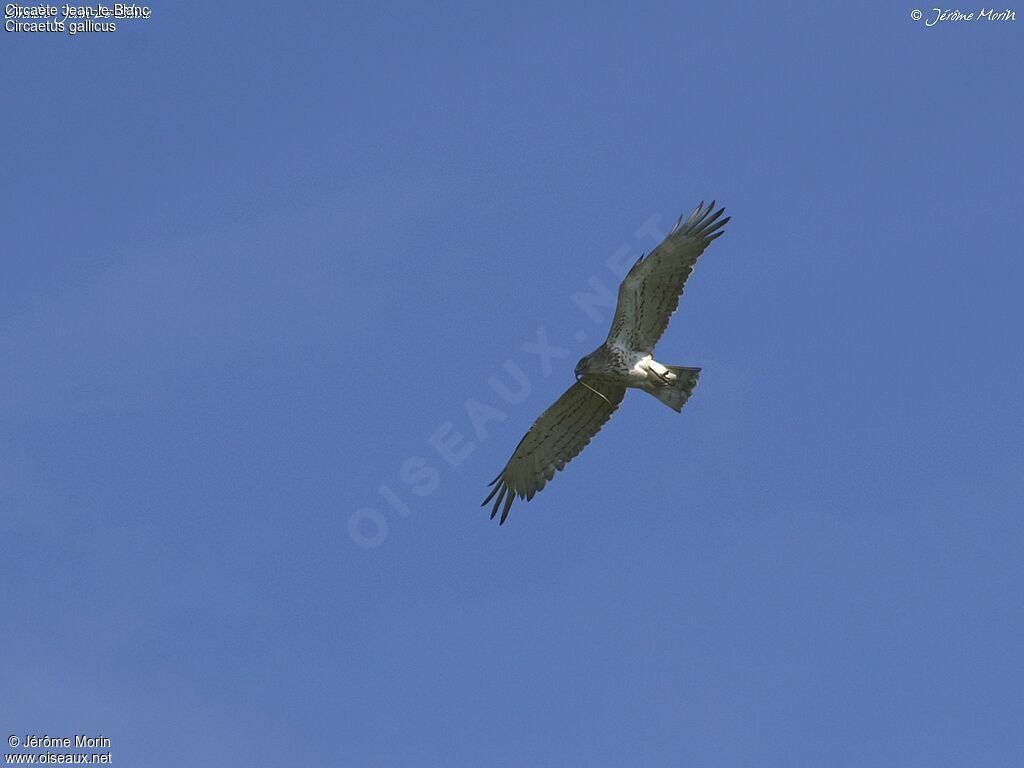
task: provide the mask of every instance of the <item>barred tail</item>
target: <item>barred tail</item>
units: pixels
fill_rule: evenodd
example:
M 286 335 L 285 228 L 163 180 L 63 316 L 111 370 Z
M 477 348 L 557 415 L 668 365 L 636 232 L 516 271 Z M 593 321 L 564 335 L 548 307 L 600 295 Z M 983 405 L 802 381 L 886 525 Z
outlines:
M 675 380 L 670 383 L 660 386 L 655 386 L 647 390 L 665 404 L 677 412 L 680 412 L 683 406 L 687 401 L 696 387 L 701 369 L 689 367 L 671 366 L 665 365 L 669 372 L 674 375 Z

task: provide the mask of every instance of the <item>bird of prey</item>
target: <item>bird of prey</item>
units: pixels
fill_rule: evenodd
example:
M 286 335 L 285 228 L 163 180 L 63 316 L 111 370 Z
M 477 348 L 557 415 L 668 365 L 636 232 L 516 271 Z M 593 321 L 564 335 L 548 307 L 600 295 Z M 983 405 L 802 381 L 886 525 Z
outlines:
M 677 307 L 686 282 L 698 258 L 712 241 L 722 235 L 729 217 L 721 218 L 724 208 L 714 211 L 715 201 L 705 207 L 702 201 L 685 221 L 681 216 L 663 242 L 647 256 L 641 256 L 621 283 L 611 329 L 604 343 L 577 363 L 575 370 L 576 382 L 534 422 L 499 475 L 489 485 L 494 486 L 481 506 L 486 506 L 493 498 L 492 520 L 501 508 L 500 524 L 504 524 L 515 497 L 530 500 L 547 482 L 585 447 L 616 410 L 629 387 L 645 390 L 679 413 L 696 386 L 701 368 L 666 365 L 653 360 L 652 352 Z

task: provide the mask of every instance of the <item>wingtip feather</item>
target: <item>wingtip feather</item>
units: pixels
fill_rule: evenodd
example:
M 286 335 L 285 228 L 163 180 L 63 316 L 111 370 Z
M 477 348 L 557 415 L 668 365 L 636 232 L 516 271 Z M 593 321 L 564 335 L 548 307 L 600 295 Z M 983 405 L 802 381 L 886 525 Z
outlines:
M 495 500 L 490 517 L 492 520 L 497 514 L 497 512 L 503 498 L 508 490 L 509 490 L 507 485 L 503 483 L 500 487 L 501 491 Z
M 515 498 L 516 497 L 514 492 L 510 492 L 506 500 L 499 523 L 499 525 L 503 525 L 507 518 L 509 514 L 510 509 Z
M 487 505 L 498 491 L 500 490 L 500 486 L 495 486 L 484 500 L 481 505 L 483 507 L 487 506 Z M 493 486 L 497 479 L 488 485 Z

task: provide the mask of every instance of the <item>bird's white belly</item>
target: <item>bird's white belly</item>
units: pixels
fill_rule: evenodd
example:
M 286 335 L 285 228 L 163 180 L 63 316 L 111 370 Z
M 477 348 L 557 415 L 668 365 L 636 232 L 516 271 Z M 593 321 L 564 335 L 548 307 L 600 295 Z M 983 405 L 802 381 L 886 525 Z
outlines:
M 657 378 L 653 374 L 663 375 L 670 375 L 667 368 L 653 359 L 651 355 L 636 355 L 634 359 L 630 359 L 631 365 L 627 374 L 628 382 L 627 386 L 640 387 L 646 386 L 652 378 Z

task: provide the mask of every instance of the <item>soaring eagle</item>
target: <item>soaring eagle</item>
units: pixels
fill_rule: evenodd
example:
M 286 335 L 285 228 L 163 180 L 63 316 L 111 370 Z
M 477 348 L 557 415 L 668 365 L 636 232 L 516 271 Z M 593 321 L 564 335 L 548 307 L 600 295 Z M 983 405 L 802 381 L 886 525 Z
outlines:
M 724 208 L 714 211 L 715 201 L 705 207 L 703 201 L 684 222 L 681 216 L 664 241 L 646 257 L 641 256 L 620 285 L 614 317 L 606 342 L 580 360 L 575 367 L 576 382 L 534 422 L 499 475 L 489 484 L 493 487 L 482 506 L 493 500 L 492 520 L 501 508 L 500 524 L 504 524 L 515 497 L 530 500 L 560 470 L 585 447 L 616 410 L 630 386 L 648 392 L 679 413 L 696 386 L 701 368 L 664 365 L 652 359 L 652 352 L 677 307 L 686 282 L 698 258 L 712 241 L 722 235 L 729 217 L 721 218 Z

